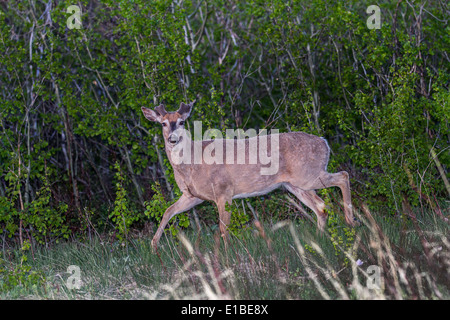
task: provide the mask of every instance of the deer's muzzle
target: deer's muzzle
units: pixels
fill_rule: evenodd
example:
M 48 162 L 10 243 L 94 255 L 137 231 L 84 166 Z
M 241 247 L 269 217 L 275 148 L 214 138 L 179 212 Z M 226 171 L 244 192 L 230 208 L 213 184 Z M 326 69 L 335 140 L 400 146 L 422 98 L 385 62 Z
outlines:
M 168 138 L 168 142 L 173 145 L 175 145 L 180 141 L 180 137 L 177 135 L 173 133 L 174 134 L 170 134 Z

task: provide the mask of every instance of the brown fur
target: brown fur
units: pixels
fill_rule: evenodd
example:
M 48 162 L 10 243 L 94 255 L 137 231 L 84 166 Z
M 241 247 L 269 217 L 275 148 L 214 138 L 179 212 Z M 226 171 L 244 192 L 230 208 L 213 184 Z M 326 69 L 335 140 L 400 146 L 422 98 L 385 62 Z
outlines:
M 314 190 L 334 186 L 339 186 L 343 194 L 346 223 L 354 225 L 352 210 L 348 173 L 344 171 L 333 174 L 326 172 L 329 156 L 329 147 L 325 140 L 316 136 L 301 132 L 283 133 L 279 135 L 279 164 L 278 173 L 271 175 L 261 175 L 262 163 L 249 164 L 249 147 L 250 139 L 260 139 L 260 137 L 245 139 L 245 164 L 237 164 L 238 145 L 235 139 L 233 143 L 234 153 L 234 161 L 231 165 L 226 162 L 226 147 L 229 140 L 220 140 L 223 144 L 223 164 L 193 164 L 194 144 L 201 144 L 202 153 L 212 141 L 192 141 L 185 137 L 180 142 L 191 148 L 191 164 L 175 164 L 171 158 L 172 144 L 168 141 L 170 136 L 176 128 L 171 124 L 176 123 L 180 119 L 184 120 L 189 116 L 190 110 L 184 103 L 177 112 L 171 112 L 164 114 L 165 108 L 160 106 L 155 111 L 142 107 L 145 116 L 150 120 L 169 124 L 163 127 L 163 135 L 165 140 L 166 152 L 173 167 L 176 181 L 183 194 L 178 201 L 166 210 L 159 227 L 152 241 L 152 246 L 156 247 L 166 225 L 172 217 L 179 213 L 183 212 L 206 200 L 215 202 L 219 210 L 220 230 L 222 237 L 226 239 L 228 232 L 227 228 L 231 219 L 231 214 L 225 210 L 225 203 L 231 204 L 233 198 L 244 198 L 264 194 L 282 186 L 292 193 L 301 201 L 316 213 L 319 229 L 323 230 L 326 224 L 327 215 L 324 211 L 325 205 L 322 199 L 318 197 Z M 268 155 L 272 154 L 272 146 L 268 143 Z

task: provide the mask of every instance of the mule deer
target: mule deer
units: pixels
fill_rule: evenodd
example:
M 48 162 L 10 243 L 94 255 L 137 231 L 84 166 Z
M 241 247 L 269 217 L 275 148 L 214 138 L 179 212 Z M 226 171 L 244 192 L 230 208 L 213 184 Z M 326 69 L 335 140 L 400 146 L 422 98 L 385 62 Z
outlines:
M 262 146 L 262 137 L 258 136 L 246 139 L 237 140 L 223 139 L 198 141 L 190 138 L 189 134 L 179 134 L 185 132 L 184 125 L 192 110 L 193 103 L 189 104 L 181 103 L 179 109 L 175 112 L 167 112 L 163 104 L 157 106 L 154 110 L 142 107 L 143 114 L 148 120 L 161 123 L 163 127 L 163 133 L 166 152 L 170 162 L 173 167 L 175 179 L 182 193 L 181 197 L 165 211 L 157 231 L 152 241 L 152 245 L 155 250 L 165 227 L 171 218 L 190 209 L 206 200 L 214 201 L 218 207 L 220 232 L 225 241 L 228 234 L 227 228 L 231 219 L 231 213 L 226 211 L 226 203 L 231 204 L 233 199 L 263 195 L 282 186 L 293 194 L 316 214 L 318 227 L 322 231 L 326 225 L 327 215 L 324 211 L 325 207 L 324 201 L 315 193 L 315 189 L 319 189 L 336 186 L 342 190 L 346 223 L 353 226 L 354 222 L 352 211 L 350 186 L 347 172 L 329 173 L 326 170 L 329 159 L 330 149 L 325 139 L 309 134 L 301 132 L 282 133 L 275 137 L 277 144 L 265 142 L 264 146 L 269 154 L 276 154 L 279 158 L 278 169 L 276 173 L 268 175 L 260 174 L 264 166 L 260 161 L 249 163 L 251 157 L 250 144 Z M 206 164 L 205 159 L 198 161 L 192 154 L 197 150 L 204 151 L 213 143 L 222 143 L 229 153 L 231 147 L 234 155 L 233 162 L 228 156 L 217 154 L 224 161 Z M 179 150 L 183 150 L 191 161 L 180 162 L 177 154 Z M 245 161 L 236 161 L 240 153 L 245 153 Z

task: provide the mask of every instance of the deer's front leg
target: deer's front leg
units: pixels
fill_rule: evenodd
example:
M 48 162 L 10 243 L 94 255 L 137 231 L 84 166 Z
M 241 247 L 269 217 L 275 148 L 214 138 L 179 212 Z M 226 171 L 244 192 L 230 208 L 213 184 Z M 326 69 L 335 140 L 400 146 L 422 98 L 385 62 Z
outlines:
M 173 216 L 186 211 L 203 202 L 203 200 L 189 195 L 183 194 L 177 201 L 166 210 L 163 216 L 157 231 L 151 242 L 153 249 L 156 251 L 159 240 L 162 235 L 167 224 Z

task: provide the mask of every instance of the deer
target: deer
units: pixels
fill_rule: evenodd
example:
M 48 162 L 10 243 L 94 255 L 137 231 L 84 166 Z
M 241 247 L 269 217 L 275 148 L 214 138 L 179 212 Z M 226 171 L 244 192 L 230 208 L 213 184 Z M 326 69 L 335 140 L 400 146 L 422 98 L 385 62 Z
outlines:
M 166 153 L 173 169 L 175 180 L 182 194 L 180 198 L 166 210 L 162 217 L 158 228 L 151 242 L 152 248 L 156 251 L 161 237 L 168 222 L 176 215 L 189 210 L 205 201 L 211 201 L 216 204 L 219 215 L 219 232 L 226 245 L 231 214 L 226 208 L 227 202 L 230 206 L 234 199 L 262 196 L 278 188 L 283 187 L 314 212 L 317 218 L 317 227 L 320 233 L 325 229 L 328 215 L 325 211 L 326 204 L 317 194 L 315 190 L 332 187 L 339 187 L 342 193 L 346 224 L 352 226 L 356 225 L 352 210 L 349 174 L 345 171 L 334 173 L 326 172 L 330 154 L 330 147 L 324 138 L 303 132 L 290 132 L 277 134 L 275 142 L 265 143 L 268 154 L 277 154 L 279 163 L 277 172 L 270 174 L 261 174 L 264 165 L 258 159 L 252 163 L 236 160 L 240 153 L 245 153 L 245 160 L 250 160 L 251 154 L 249 146 L 253 143 L 258 146 L 263 145 L 262 137 L 258 136 L 244 139 L 224 139 L 192 140 L 189 134 L 179 134 L 187 131 L 184 126 L 191 113 L 195 100 L 189 104 L 181 102 L 177 111 L 167 112 L 163 103 L 153 109 L 140 107 L 146 120 L 161 123 Z M 204 159 L 180 162 L 177 158 L 175 150 L 182 150 L 187 154 L 194 150 L 205 151 L 214 142 L 235 150 L 233 162 L 223 156 L 224 161 L 208 162 Z

